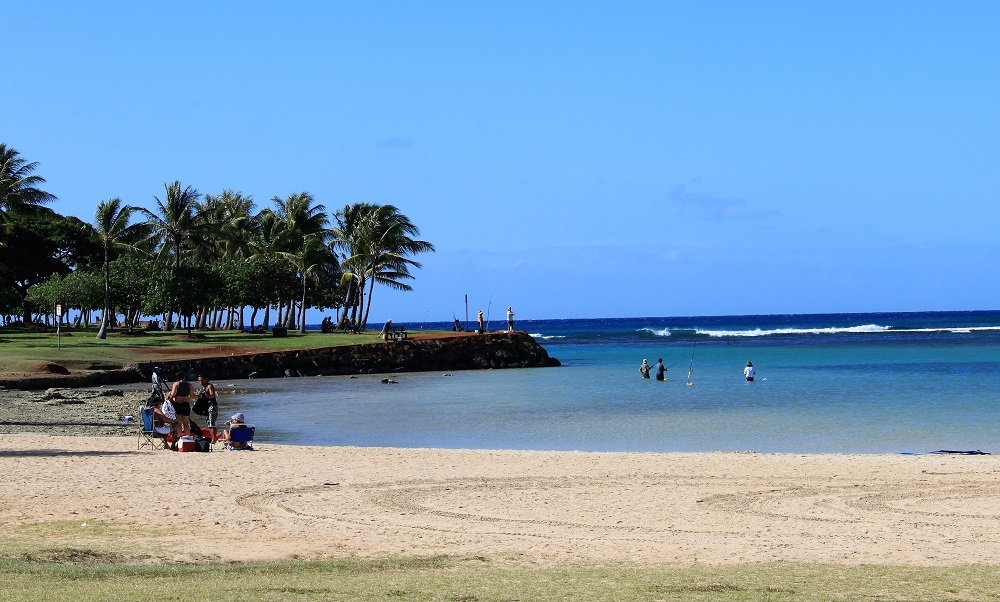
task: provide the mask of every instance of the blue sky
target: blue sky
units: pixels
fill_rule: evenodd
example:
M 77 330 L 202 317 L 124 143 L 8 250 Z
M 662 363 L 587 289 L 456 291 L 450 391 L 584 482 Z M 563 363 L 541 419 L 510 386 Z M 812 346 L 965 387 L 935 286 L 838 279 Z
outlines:
M 114 197 L 148 208 L 170 180 L 213 194 L 232 187 L 268 207 L 271 198 L 307 190 L 331 211 L 357 201 L 395 204 L 414 221 L 438 252 L 421 256 L 412 293 L 377 290 L 371 319 L 407 322 L 464 317 L 464 300 L 499 317 L 508 304 L 523 318 L 986 309 L 1000 307 L 1000 279 L 994 278 L 1000 205 L 996 164 L 1000 126 L 999 4 L 994 2 L 575 2 L 510 3 L 184 2 L 19 3 L 3 10 L 10 63 L 0 99 L 0 139 L 38 164 L 57 211 L 90 220 L 98 201 Z

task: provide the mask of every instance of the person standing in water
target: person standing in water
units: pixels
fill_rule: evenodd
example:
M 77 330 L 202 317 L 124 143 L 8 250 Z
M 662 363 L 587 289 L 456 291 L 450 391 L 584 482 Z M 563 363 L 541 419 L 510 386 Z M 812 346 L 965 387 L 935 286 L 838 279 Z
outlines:
M 646 359 L 643 359 L 641 364 L 639 368 L 640 373 L 642 374 L 642 378 L 646 379 L 650 379 L 650 374 L 651 366 L 648 364 Z
M 748 361 L 744 370 L 744 375 L 747 382 L 754 382 L 755 378 L 755 369 L 751 361 Z
M 661 381 L 666 380 L 665 375 L 667 368 L 664 366 L 662 358 L 658 358 L 656 366 L 656 380 Z

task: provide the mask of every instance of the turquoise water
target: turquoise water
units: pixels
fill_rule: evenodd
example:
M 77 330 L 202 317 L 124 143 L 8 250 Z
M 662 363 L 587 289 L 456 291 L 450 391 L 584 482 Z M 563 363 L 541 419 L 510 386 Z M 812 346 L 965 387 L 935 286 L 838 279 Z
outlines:
M 564 364 L 559 368 L 392 375 L 399 384 L 381 384 L 382 375 L 302 378 L 253 381 L 264 391 L 225 397 L 223 410 L 241 409 L 258 425 L 259 441 L 301 444 L 460 448 L 615 451 L 741 451 L 811 453 L 866 453 L 923 452 L 941 449 L 1000 450 L 998 392 L 1000 388 L 1000 313 L 959 312 L 944 314 L 859 314 L 828 316 L 767 316 L 540 321 L 520 324 Z M 641 379 L 637 368 L 644 357 L 652 364 L 661 356 L 670 368 L 667 382 Z M 748 359 L 757 367 L 757 382 L 746 384 L 741 373 Z M 686 385 L 689 367 L 693 385 Z

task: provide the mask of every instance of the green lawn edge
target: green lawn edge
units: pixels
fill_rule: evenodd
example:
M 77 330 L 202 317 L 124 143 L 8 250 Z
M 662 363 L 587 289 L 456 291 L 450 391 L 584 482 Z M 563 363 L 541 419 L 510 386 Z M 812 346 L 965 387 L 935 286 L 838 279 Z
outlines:
M 188 340 L 188 332 L 184 330 L 152 332 L 136 335 L 111 332 L 105 340 L 96 339 L 96 329 L 83 329 L 71 330 L 57 334 L 55 330 L 1 328 L 0 333 L 0 373 L 35 373 L 45 364 L 56 364 L 74 372 L 90 370 L 118 368 L 130 364 L 196 357 L 226 356 L 231 354 L 309 349 L 380 342 L 377 331 L 355 334 L 289 331 L 286 337 L 275 337 L 268 333 L 242 333 L 234 331 L 192 331 L 197 340 Z M 440 331 L 416 331 L 422 334 L 435 334 Z
M 983 566 L 933 567 L 861 566 L 785 563 L 686 566 L 572 562 L 538 564 L 522 558 L 491 558 L 479 556 L 388 557 L 236 563 L 140 564 L 109 562 L 107 556 L 87 549 L 40 550 L 0 560 L 0 600 L 173 600 L 202 599 L 323 600 L 561 601 L 568 600 L 616 601 L 625 600 L 713 600 L 750 601 L 785 600 L 987 600 L 998 599 L 998 568 Z

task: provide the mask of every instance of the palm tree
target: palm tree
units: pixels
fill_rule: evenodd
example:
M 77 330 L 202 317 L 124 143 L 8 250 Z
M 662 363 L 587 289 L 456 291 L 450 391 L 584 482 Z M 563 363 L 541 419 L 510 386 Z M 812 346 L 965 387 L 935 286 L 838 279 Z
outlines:
M 263 259 L 277 257 L 281 249 L 283 224 L 271 209 L 264 209 L 253 218 L 256 224 L 255 232 L 250 242 L 250 260 L 255 261 Z M 270 302 L 265 306 L 265 310 L 262 325 L 266 331 L 270 324 Z
M 44 210 L 43 205 L 57 199 L 53 194 L 40 190 L 37 186 L 45 182 L 44 178 L 33 174 L 38 164 L 35 162 L 27 163 L 15 149 L 8 147 L 5 143 L 0 143 L 0 230 L 5 230 L 9 224 L 11 218 L 7 213 L 12 211 L 29 212 Z
M 201 201 L 194 202 L 194 210 L 197 236 L 192 239 L 193 251 L 195 260 L 207 264 L 213 264 L 220 260 L 236 260 L 251 255 L 251 243 L 256 225 L 253 214 L 254 206 L 252 199 L 230 189 L 226 189 L 219 195 L 204 195 Z M 224 327 L 229 328 L 233 327 L 234 317 L 238 328 L 243 329 L 243 312 L 233 305 L 227 308 L 206 306 L 199 308 L 198 317 L 199 326 L 219 327 L 224 313 L 229 312 Z
M 218 198 L 222 214 L 222 234 L 224 248 L 223 256 L 231 258 L 242 257 L 249 257 L 252 253 L 252 242 L 259 225 L 255 211 L 256 207 L 252 198 L 226 188 Z
M 194 203 L 195 217 L 198 224 L 198 229 L 204 235 L 197 241 L 199 254 L 208 262 L 223 258 L 245 257 L 250 255 L 250 245 L 256 226 L 253 211 L 255 207 L 251 197 L 245 197 L 240 193 L 227 188 L 219 195 L 204 195 L 203 200 Z
M 409 271 L 410 267 L 419 268 L 420 264 L 407 256 L 436 250 L 431 243 L 411 238 L 419 233 L 419 229 L 393 205 L 373 205 L 367 213 L 363 213 L 355 225 L 351 241 L 348 246 L 351 254 L 344 262 L 345 269 L 360 277 L 362 284 L 367 280 L 368 292 L 361 327 L 365 326 L 369 316 L 374 285 L 378 283 L 397 290 L 409 291 L 413 289 L 401 280 L 413 278 Z
M 153 236 L 160 244 L 156 259 L 161 263 L 166 263 L 173 254 L 173 273 L 178 273 L 186 241 L 198 235 L 198 224 L 194 211 L 195 203 L 201 195 L 189 185 L 182 189 L 179 180 L 171 184 L 164 184 L 166 193 L 163 201 L 155 197 L 157 214 L 140 207 L 140 211 L 148 217 L 145 223 L 151 230 Z M 166 329 L 171 330 L 173 309 L 167 309 Z
M 375 205 L 364 203 L 355 203 L 337 211 L 334 217 L 336 225 L 332 230 L 333 240 L 333 247 L 342 251 L 341 258 L 343 262 L 342 266 L 345 270 L 342 276 L 341 284 L 348 287 L 344 304 L 344 317 L 346 317 L 349 305 L 351 309 L 351 317 L 357 324 L 358 308 L 363 302 L 365 280 L 363 270 L 358 269 L 346 260 L 351 257 L 361 255 L 360 249 L 364 246 L 361 238 L 363 221 L 375 209 Z
M 279 251 L 286 256 L 301 256 L 304 252 L 307 237 L 325 232 L 329 222 L 324 205 L 314 204 L 314 198 L 308 193 L 293 193 L 282 199 L 276 196 L 271 199 L 275 206 L 273 213 L 281 224 L 279 235 Z M 290 300 L 285 322 L 290 327 L 294 318 L 294 300 Z
M 104 278 L 104 304 L 101 324 L 96 339 L 106 339 L 111 313 L 110 288 L 110 254 L 113 249 L 139 251 L 138 245 L 144 240 L 148 239 L 149 229 L 144 223 L 130 224 L 132 214 L 136 211 L 135 207 L 124 205 L 118 197 L 99 203 L 95 212 L 95 220 L 94 229 L 103 246 L 104 254 L 103 272 Z
M 302 280 L 302 294 L 299 325 L 299 332 L 304 334 L 306 322 L 305 316 L 306 308 L 307 283 L 310 276 L 323 269 L 336 267 L 336 260 L 335 256 L 326 244 L 326 239 L 329 235 L 324 232 L 310 234 L 304 237 L 302 245 L 296 253 L 280 252 L 281 256 L 286 258 L 298 271 Z
M 201 195 L 189 185 L 182 190 L 179 180 L 171 184 L 164 184 L 166 192 L 164 201 L 155 196 L 157 214 L 140 207 L 140 211 L 147 216 L 146 223 L 153 229 L 153 234 L 161 243 L 158 257 L 162 262 L 172 254 L 175 268 L 180 266 L 185 240 L 197 233 L 197 221 L 195 217 L 195 203 Z

